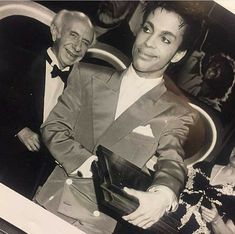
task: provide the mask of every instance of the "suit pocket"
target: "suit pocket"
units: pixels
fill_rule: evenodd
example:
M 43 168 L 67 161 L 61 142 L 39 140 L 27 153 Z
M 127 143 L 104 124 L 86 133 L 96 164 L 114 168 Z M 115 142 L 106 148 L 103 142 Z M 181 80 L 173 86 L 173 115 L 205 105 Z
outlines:
M 157 138 L 150 137 L 148 136 L 144 136 L 140 134 L 132 132 L 123 138 L 110 149 L 112 151 L 121 156 L 125 159 L 139 167 L 142 168 L 148 160 L 153 154 L 157 146 Z
M 156 141 L 156 138 L 155 137 L 147 136 L 137 133 L 133 132 L 126 136 L 126 137 L 132 144 L 144 146 L 144 145 L 149 146 L 153 145 Z
M 115 220 L 104 213 L 100 212 L 97 204 L 96 195 L 92 178 L 68 178 L 64 184 L 63 190 L 58 209 L 58 213 L 59 212 L 67 216 L 72 218 L 77 219 L 85 223 L 89 224 L 89 226 L 95 229 L 102 230 L 106 224 L 105 228 L 110 233 L 112 232 L 116 224 Z M 98 213 L 98 216 L 94 215 Z

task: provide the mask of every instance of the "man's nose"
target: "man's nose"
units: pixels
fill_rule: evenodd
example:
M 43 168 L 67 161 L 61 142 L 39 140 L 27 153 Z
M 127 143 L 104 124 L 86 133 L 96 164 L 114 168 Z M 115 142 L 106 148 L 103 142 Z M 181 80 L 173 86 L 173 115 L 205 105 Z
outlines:
M 78 41 L 77 39 L 76 42 L 74 42 L 73 46 L 76 52 L 77 52 L 81 51 L 82 41 L 79 37 Z
M 155 48 L 157 44 L 157 40 L 154 36 L 150 35 L 147 39 L 146 37 L 145 44 L 147 47 Z

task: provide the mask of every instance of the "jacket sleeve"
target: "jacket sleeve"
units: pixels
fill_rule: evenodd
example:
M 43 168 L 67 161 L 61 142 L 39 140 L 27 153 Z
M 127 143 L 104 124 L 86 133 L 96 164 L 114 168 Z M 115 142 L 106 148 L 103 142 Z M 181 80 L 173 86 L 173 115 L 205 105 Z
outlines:
M 43 123 L 41 127 L 42 137 L 45 144 L 48 148 L 52 155 L 56 160 L 65 170 L 69 174 L 82 165 L 82 163 L 92 155 L 92 153 L 85 149 L 78 141 L 74 139 L 74 129 L 78 116 L 80 112 L 82 91 L 82 82 L 80 74 L 80 70 L 76 63 L 69 77 L 67 87 L 64 92 L 60 97 L 57 104 L 48 116 L 47 120 Z
M 187 139 L 191 125 L 195 124 L 198 118 L 197 113 L 193 112 L 189 112 L 185 114 L 180 116 L 179 116 L 174 119 L 170 120 L 166 126 L 159 140 L 159 144 L 157 149 L 158 159 L 157 163 L 154 167 L 155 171 L 153 185 L 163 185 L 171 189 L 175 194 L 178 197 L 184 186 L 187 173 L 187 169 L 184 160 L 185 155 L 183 147 Z

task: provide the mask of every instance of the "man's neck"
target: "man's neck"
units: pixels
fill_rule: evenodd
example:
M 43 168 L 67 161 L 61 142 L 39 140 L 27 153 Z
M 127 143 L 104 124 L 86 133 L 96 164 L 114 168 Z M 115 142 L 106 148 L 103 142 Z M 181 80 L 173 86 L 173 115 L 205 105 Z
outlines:
M 134 66 L 132 66 L 137 75 L 142 78 L 149 79 L 153 79 L 162 78 L 164 73 L 164 71 L 160 71 L 146 72 L 139 71 L 134 68 Z

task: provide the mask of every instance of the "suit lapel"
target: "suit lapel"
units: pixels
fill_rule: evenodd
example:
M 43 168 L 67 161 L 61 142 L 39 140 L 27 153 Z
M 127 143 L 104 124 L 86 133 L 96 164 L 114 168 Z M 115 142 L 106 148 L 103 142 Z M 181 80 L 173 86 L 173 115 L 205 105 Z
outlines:
M 117 104 L 122 75 L 120 73 L 116 72 L 111 76 L 107 77 L 108 78 L 105 83 L 103 77 L 99 79 L 99 74 L 98 74 L 92 79 L 93 85 L 93 119 L 94 139 L 95 144 L 96 142 L 105 131 L 113 122 L 114 121 Z
M 144 124 L 151 119 L 156 116 L 163 112 L 167 108 L 165 105 L 161 105 L 159 98 L 165 93 L 166 89 L 162 80 L 162 83 L 155 87 L 139 99 L 116 119 L 102 136 L 97 145 L 100 144 L 110 148 L 122 138 L 131 132 L 137 127 Z

